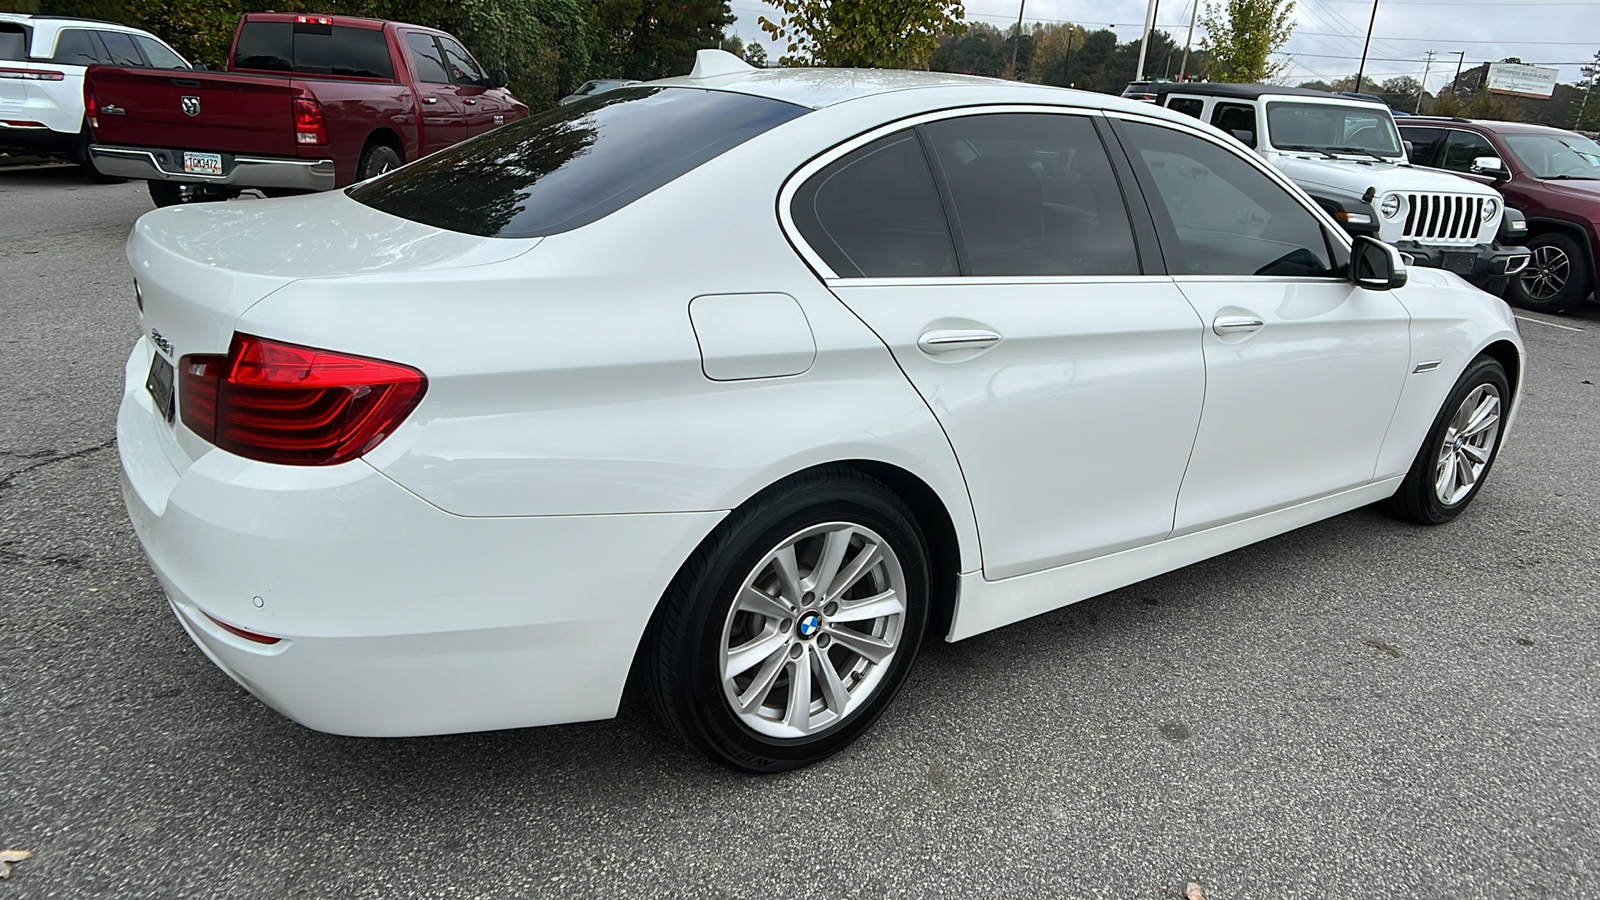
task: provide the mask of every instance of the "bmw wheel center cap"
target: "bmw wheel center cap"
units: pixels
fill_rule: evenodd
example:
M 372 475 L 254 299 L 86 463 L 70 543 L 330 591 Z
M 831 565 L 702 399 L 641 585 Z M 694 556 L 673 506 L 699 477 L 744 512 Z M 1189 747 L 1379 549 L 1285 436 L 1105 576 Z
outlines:
M 797 630 L 800 637 L 809 638 L 813 636 L 821 629 L 821 617 L 816 611 L 804 613 L 798 623 Z

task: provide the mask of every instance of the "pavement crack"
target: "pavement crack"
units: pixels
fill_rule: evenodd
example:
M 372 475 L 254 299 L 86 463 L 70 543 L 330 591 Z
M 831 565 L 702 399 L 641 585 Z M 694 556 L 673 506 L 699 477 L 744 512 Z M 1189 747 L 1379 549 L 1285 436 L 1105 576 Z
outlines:
M 0 490 L 5 490 L 11 488 L 17 478 L 41 468 L 62 462 L 80 459 L 111 448 L 116 444 L 116 438 L 112 437 L 103 443 L 69 453 L 51 456 L 37 461 L 0 477 Z

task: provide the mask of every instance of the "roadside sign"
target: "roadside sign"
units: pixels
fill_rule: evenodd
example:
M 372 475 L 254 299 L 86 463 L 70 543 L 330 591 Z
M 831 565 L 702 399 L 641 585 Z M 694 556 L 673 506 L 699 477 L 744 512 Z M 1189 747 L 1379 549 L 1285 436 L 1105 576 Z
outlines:
M 1559 69 L 1512 63 L 1490 63 L 1488 70 L 1488 87 L 1491 92 L 1534 98 L 1551 98 L 1559 73 Z

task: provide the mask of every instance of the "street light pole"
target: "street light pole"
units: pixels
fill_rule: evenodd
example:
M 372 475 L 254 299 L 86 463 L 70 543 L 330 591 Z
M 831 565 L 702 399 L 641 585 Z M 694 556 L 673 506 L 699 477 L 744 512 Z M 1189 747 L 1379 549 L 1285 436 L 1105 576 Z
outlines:
M 1369 28 L 1367 33 L 1360 65 L 1355 85 L 1354 92 L 1360 93 L 1361 89 L 1365 63 L 1367 58 L 1378 6 L 1378 0 L 1373 0 L 1372 12 L 1369 21 Z
M 1149 0 L 1137 66 L 1135 81 L 1143 81 L 1147 53 L 1150 35 L 1154 26 L 1159 0 Z
M 1020 0 L 1019 5 L 1019 14 L 1014 38 L 1013 51 L 1011 62 L 1012 79 L 1017 80 L 1023 80 L 1018 77 L 1017 70 L 1018 50 L 1020 46 L 1020 39 L 1022 35 L 1022 26 L 1026 0 Z

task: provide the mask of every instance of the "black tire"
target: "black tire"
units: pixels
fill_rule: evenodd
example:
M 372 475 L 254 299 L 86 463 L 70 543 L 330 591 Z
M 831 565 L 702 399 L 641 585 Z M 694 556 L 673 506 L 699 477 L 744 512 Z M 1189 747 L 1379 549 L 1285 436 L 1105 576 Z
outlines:
M 1399 490 L 1386 503 L 1387 510 L 1395 516 L 1423 525 L 1438 525 L 1451 521 L 1463 512 L 1480 490 L 1487 479 L 1500 450 L 1505 415 L 1511 401 L 1509 382 L 1503 365 L 1488 356 L 1480 356 L 1471 363 L 1448 395 Z M 1437 480 L 1444 467 L 1445 442 L 1448 438 L 1453 446 L 1461 446 L 1452 428 L 1453 421 L 1468 399 L 1481 388 L 1493 389 L 1498 401 L 1498 413 L 1492 428 L 1492 443 L 1487 449 L 1487 457 L 1468 490 L 1448 501 L 1443 498 Z
M 1507 298 L 1516 305 L 1533 311 L 1556 313 L 1566 310 L 1587 298 L 1593 286 L 1593 276 L 1585 253 L 1571 237 L 1557 232 L 1548 232 L 1533 237 L 1526 244 L 1533 257 L 1527 268 L 1509 283 Z
M 95 183 L 104 184 L 117 184 L 126 183 L 129 179 L 104 174 L 97 169 L 89 152 L 89 147 L 92 142 L 92 136 L 86 124 L 80 134 L 79 146 L 72 156 L 72 161 L 78 165 L 85 176 Z
M 888 705 L 910 671 L 927 627 L 930 583 L 925 540 L 909 508 L 883 483 L 853 470 L 830 467 L 792 477 L 759 493 L 720 524 L 679 570 L 646 637 L 644 673 L 657 711 L 676 733 L 702 754 L 732 770 L 770 774 L 808 765 L 841 750 L 865 732 Z M 852 666 L 866 666 L 854 679 L 855 689 L 868 691 L 835 718 L 820 681 L 807 687 L 804 722 L 820 715 L 825 722 L 812 734 L 792 738 L 760 733 L 737 714 L 725 690 L 720 668 L 729 644 L 748 645 L 728 636 L 752 614 L 734 612 L 734 601 L 747 579 L 760 575 L 768 555 L 805 530 L 844 522 L 868 529 L 887 546 L 903 577 L 904 609 L 898 621 L 898 642 L 878 673 L 841 638 L 829 638 L 850 626 L 823 618 L 841 613 L 838 603 L 802 610 L 780 626 L 774 616 L 763 633 L 788 642 L 786 648 L 762 656 L 775 670 L 764 698 L 782 689 L 787 706 L 788 687 L 797 671 L 787 660 L 802 660 L 807 681 L 825 664 L 837 673 L 839 654 Z M 800 581 L 815 577 L 822 537 L 796 543 Z M 857 585 L 866 591 L 881 591 L 890 566 L 874 562 Z M 823 603 L 809 590 L 797 606 Z M 813 703 L 822 703 L 819 713 L 809 713 Z M 771 727 L 784 728 L 781 717 Z M 836 571 L 848 572 L 848 561 Z
M 147 187 L 152 201 L 158 208 L 183 204 L 222 201 L 238 197 L 243 189 L 201 184 L 147 180 Z
M 359 162 L 357 172 L 357 181 L 363 181 L 389 171 L 402 165 L 403 161 L 400 154 L 390 146 L 374 143 L 366 147 Z
M 1510 280 L 1509 276 L 1497 276 L 1486 279 L 1481 287 L 1482 290 L 1496 297 L 1505 298 Z

